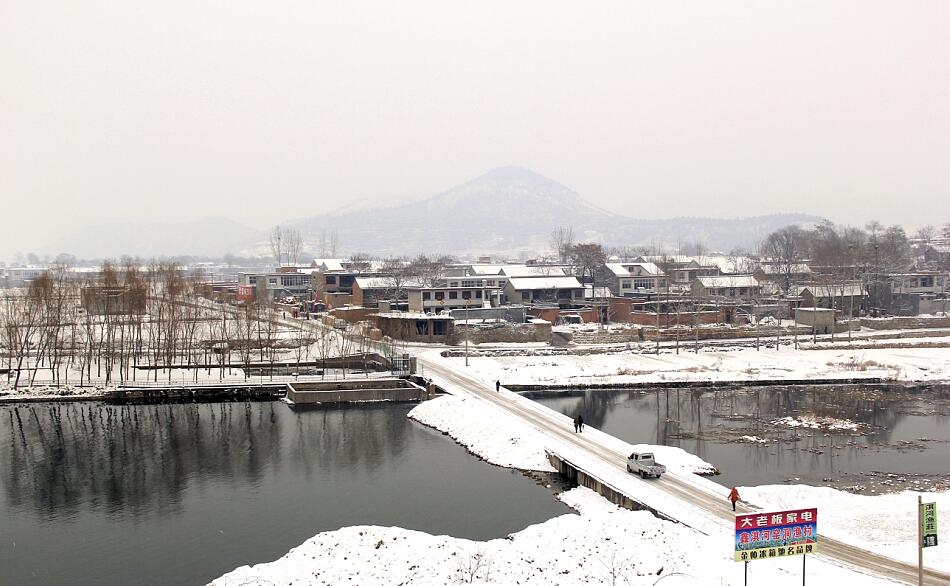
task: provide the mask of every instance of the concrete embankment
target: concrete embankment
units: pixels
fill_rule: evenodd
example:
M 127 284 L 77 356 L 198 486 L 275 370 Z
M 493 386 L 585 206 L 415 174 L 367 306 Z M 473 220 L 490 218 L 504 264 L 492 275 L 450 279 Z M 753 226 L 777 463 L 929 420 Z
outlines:
M 424 401 L 432 396 L 433 390 L 405 379 L 368 379 L 338 381 L 330 383 L 322 382 L 288 383 L 287 388 L 287 400 L 296 405 L 383 401 L 406 402 Z
M 854 385 L 886 385 L 903 384 L 897 381 L 880 378 L 867 378 L 854 377 L 850 378 L 790 379 L 762 379 L 715 381 L 671 381 L 596 383 L 580 384 L 576 383 L 564 384 L 505 384 L 506 388 L 515 392 L 561 390 L 614 389 L 723 388 L 795 386 Z M 920 387 L 922 383 L 907 383 Z

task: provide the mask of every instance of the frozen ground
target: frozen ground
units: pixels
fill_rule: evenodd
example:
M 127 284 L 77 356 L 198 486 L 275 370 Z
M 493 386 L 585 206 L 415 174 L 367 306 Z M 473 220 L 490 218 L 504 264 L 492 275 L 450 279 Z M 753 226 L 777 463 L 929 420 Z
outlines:
M 825 487 L 817 487 L 802 485 L 771 485 L 739 488 L 740 496 L 769 510 L 801 508 L 819 503 L 819 533 L 913 564 L 917 563 L 916 530 L 917 524 L 916 511 L 918 494 L 923 497 L 923 502 L 937 502 L 938 528 L 950 526 L 950 492 L 920 493 L 912 491 L 873 496 L 858 495 Z M 925 549 L 925 565 L 943 570 L 950 570 L 950 549 L 939 546 Z
M 579 355 L 482 357 L 472 357 L 466 373 L 486 381 L 500 380 L 502 384 L 591 385 L 684 381 L 803 380 L 822 378 L 880 378 L 898 381 L 945 381 L 950 379 L 950 352 L 945 348 L 934 348 L 799 350 L 783 346 L 778 350 L 763 347 L 760 351 L 750 348 L 724 348 L 696 353 L 684 348 L 676 355 L 671 348 L 663 347 L 660 354 L 620 353 Z M 444 359 L 458 364 L 462 359 Z M 426 356 L 433 358 L 431 350 Z
M 547 585 L 600 584 L 664 585 L 687 584 L 742 584 L 744 567 L 732 560 L 730 535 L 704 536 L 679 524 L 662 521 L 647 512 L 634 512 L 616 507 L 586 488 L 574 488 L 559 497 L 580 513 L 563 515 L 500 539 L 478 542 L 388 527 L 356 526 L 319 534 L 274 562 L 241 567 L 213 581 L 214 586 L 233 586 L 253 584 L 283 585 L 396 584 L 439 585 L 459 583 Z M 801 584 L 801 562 L 798 558 L 749 564 L 749 581 L 777 585 Z M 814 559 L 808 565 L 808 579 L 811 584 L 882 584 L 886 582 Z

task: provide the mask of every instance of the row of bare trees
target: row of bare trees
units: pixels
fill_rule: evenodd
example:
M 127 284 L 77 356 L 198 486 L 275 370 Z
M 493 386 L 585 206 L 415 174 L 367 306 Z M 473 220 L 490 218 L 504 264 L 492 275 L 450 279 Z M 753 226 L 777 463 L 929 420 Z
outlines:
M 256 304 L 234 307 L 224 304 L 214 304 L 199 296 L 204 286 L 196 275 L 189 275 L 176 263 L 153 262 L 145 267 L 129 259 L 119 266 L 106 261 L 96 279 L 80 279 L 65 266 L 55 266 L 23 288 L 3 290 L 0 300 L 0 355 L 12 386 L 114 384 L 150 378 L 156 382 L 162 374 L 171 382 L 175 368 L 197 381 L 201 370 L 210 376 L 212 369 L 218 369 L 220 379 L 234 366 L 247 370 L 253 363 L 274 365 L 284 352 L 291 352 L 298 363 L 309 360 L 312 353 L 326 359 L 350 347 L 354 342 L 315 323 L 310 327 L 287 327 L 273 308 Z

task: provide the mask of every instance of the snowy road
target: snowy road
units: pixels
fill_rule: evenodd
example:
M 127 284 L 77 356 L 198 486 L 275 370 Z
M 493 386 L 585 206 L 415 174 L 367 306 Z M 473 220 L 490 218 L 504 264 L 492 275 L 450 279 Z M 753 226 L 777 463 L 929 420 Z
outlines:
M 573 452 L 582 453 L 596 470 L 613 476 L 622 475 L 625 483 L 642 483 L 631 497 L 645 502 L 644 495 L 650 500 L 648 504 L 700 531 L 707 532 L 712 528 L 725 533 L 733 531 L 734 515 L 725 504 L 725 489 L 698 477 L 689 478 L 670 472 L 659 480 L 644 481 L 626 473 L 626 454 L 618 450 L 611 437 L 598 432 L 581 434 L 574 433 L 569 419 L 564 416 L 513 393 L 507 392 L 497 393 L 493 386 L 461 372 L 445 360 L 434 357 L 419 356 L 425 375 L 450 392 L 469 395 L 490 403 L 521 419 L 543 433 L 559 446 L 565 446 Z M 917 583 L 917 567 L 843 542 L 822 537 L 819 557 L 883 577 L 907 583 Z M 950 574 L 925 568 L 925 583 L 950 585 Z M 669 507 L 672 498 L 680 502 L 679 506 Z M 750 509 L 740 506 L 740 511 Z

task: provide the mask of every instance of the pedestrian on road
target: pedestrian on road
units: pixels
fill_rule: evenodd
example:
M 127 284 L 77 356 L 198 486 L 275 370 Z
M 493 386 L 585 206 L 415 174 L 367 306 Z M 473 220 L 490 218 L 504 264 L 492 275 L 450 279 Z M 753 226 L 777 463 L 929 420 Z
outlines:
M 736 503 L 740 498 L 739 494 L 736 487 L 732 487 L 728 497 L 732 504 L 733 511 L 736 511 Z
M 580 415 L 576 416 L 575 417 L 573 421 L 575 432 L 575 433 L 579 432 L 580 426 L 580 421 L 579 423 Z
M 577 416 L 579 431 L 583 433 L 584 425 L 584 420 L 581 414 Z
M 500 392 L 500 381 L 498 380 L 496 380 L 496 392 Z

